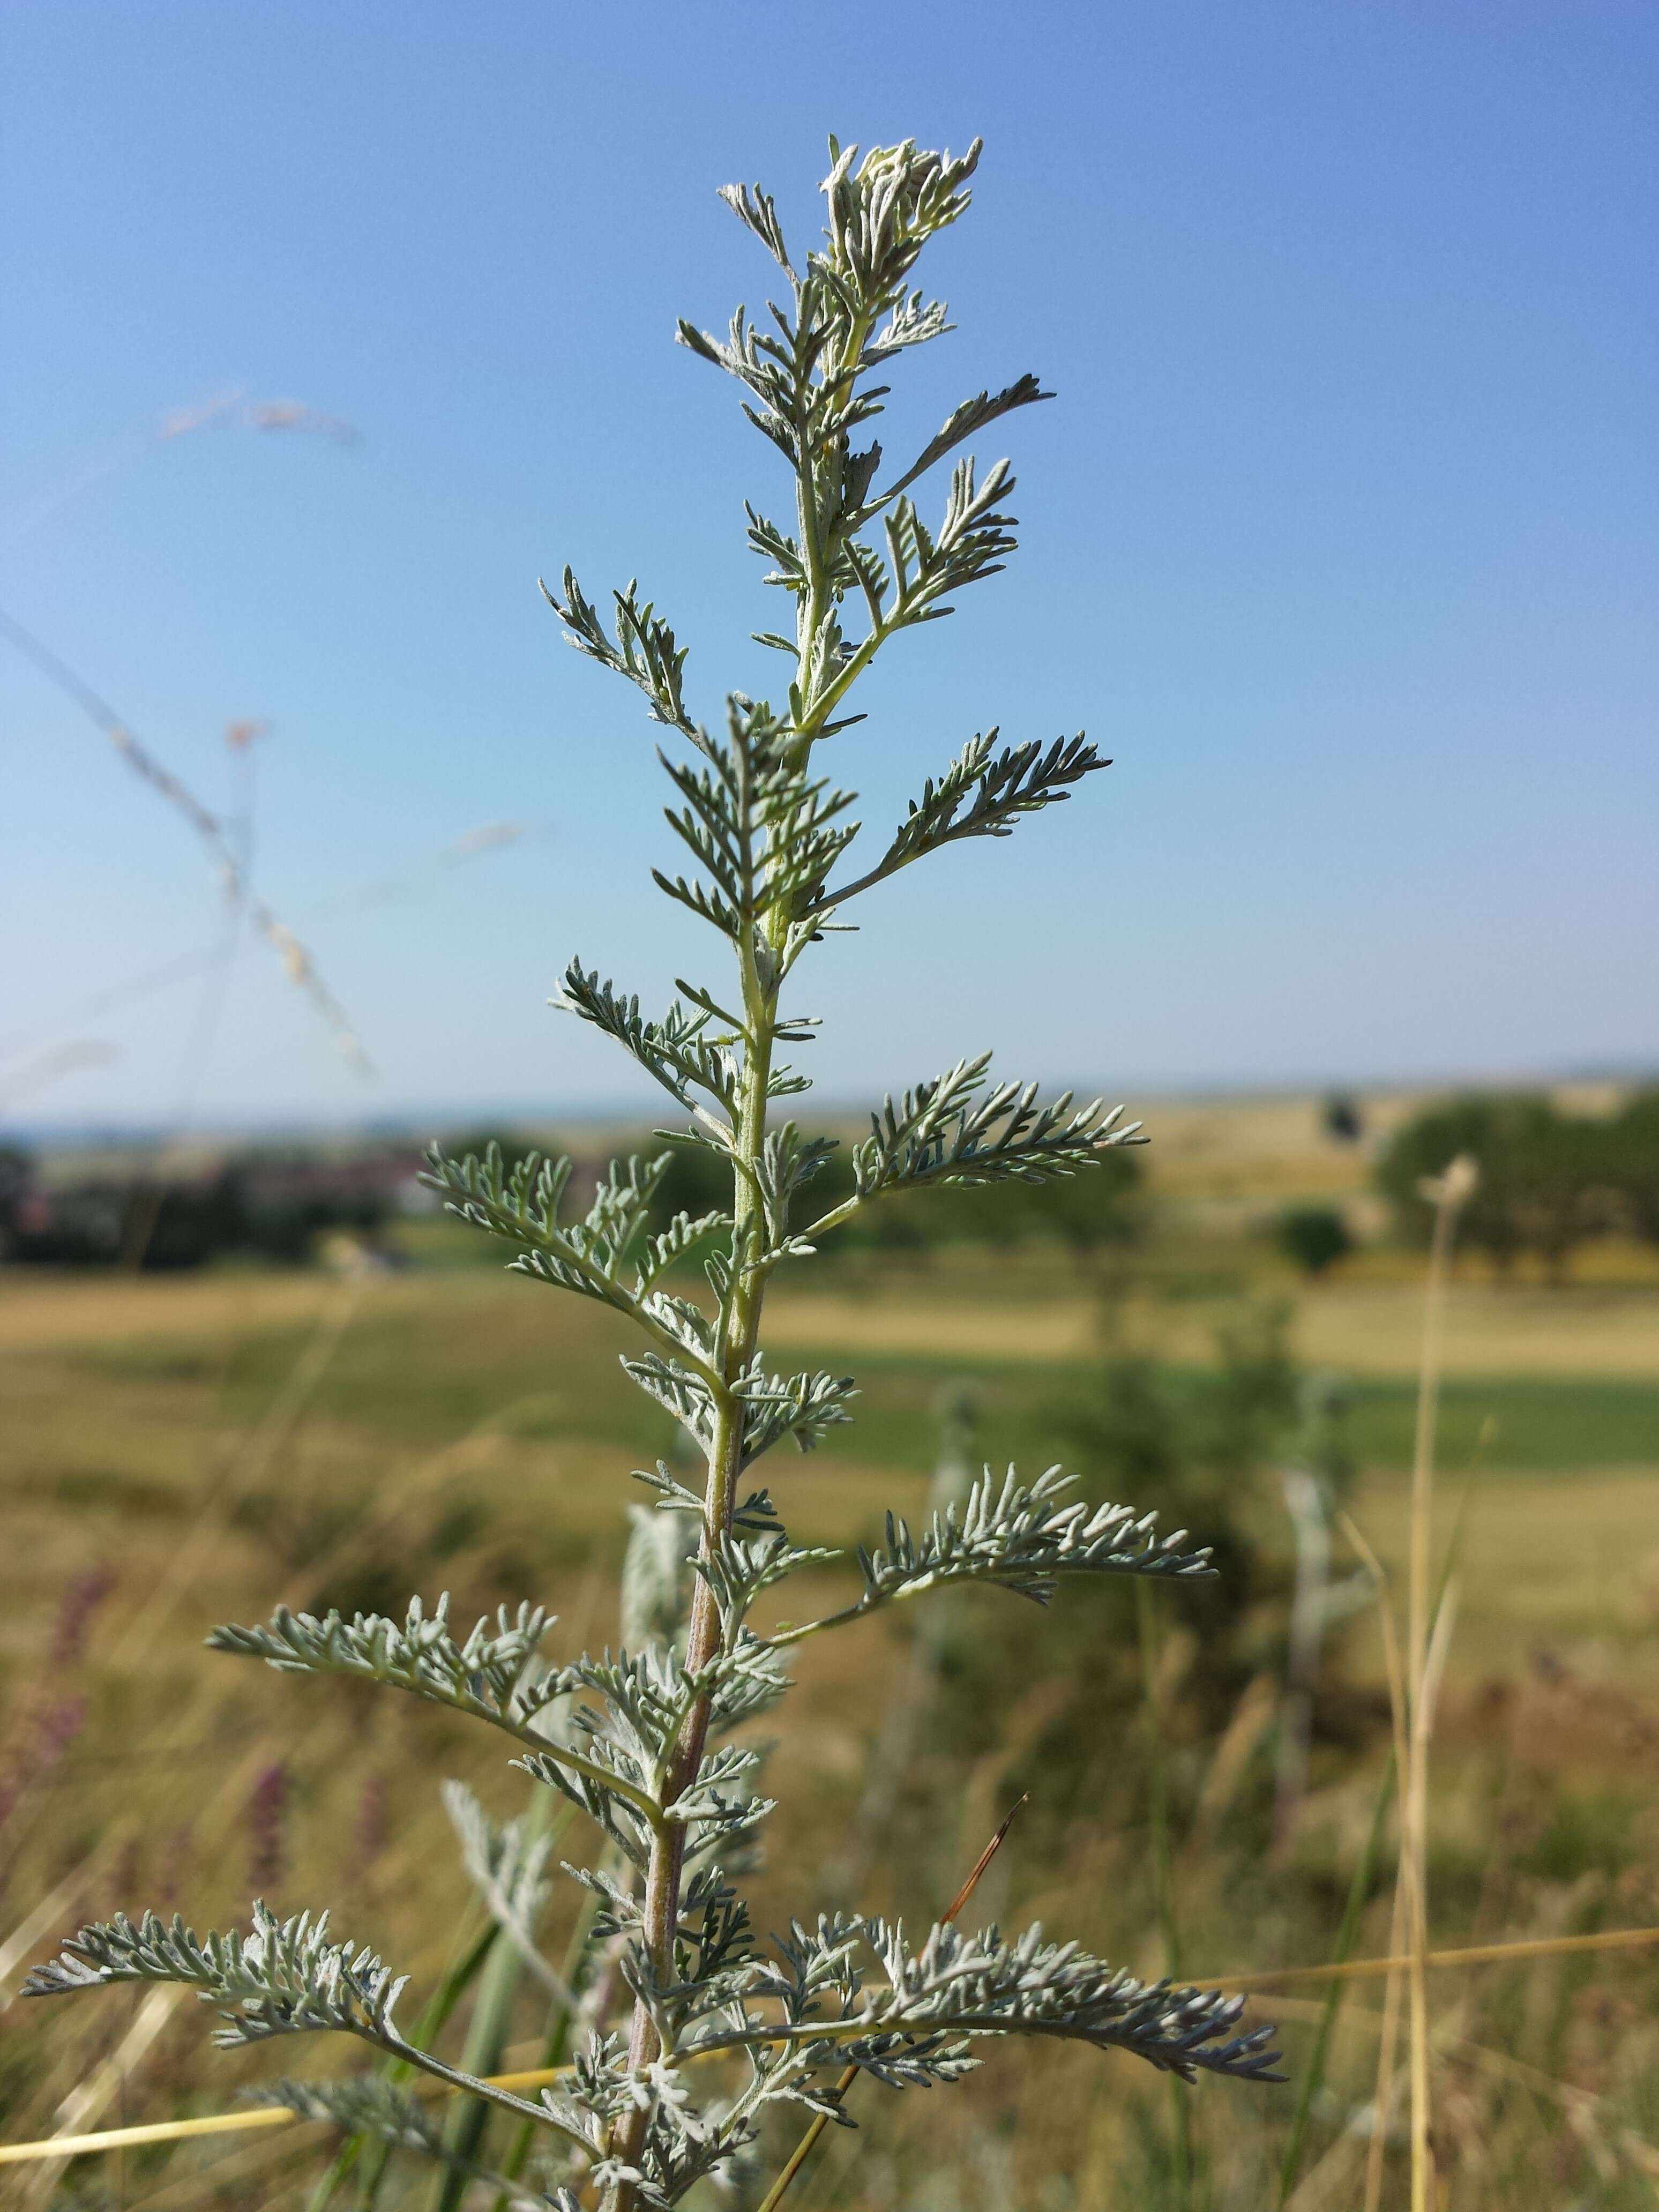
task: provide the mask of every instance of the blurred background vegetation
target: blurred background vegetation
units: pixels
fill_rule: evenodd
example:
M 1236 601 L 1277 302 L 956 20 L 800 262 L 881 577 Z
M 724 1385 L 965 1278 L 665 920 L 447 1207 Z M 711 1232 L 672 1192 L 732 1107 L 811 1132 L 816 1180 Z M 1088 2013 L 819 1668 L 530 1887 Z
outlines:
M 1074 1465 L 1091 1492 L 1145 1505 L 1218 1547 L 1217 1582 L 1163 1593 L 1149 1622 L 1127 1589 L 1064 1592 L 1048 1611 L 981 1592 L 801 1650 L 802 1722 L 775 1754 L 779 1814 L 758 1879 L 763 1929 L 824 1895 L 932 1917 L 1014 1801 L 1028 1798 L 974 1910 L 1066 1929 L 1140 1972 L 1223 1973 L 1329 1959 L 1352 1890 L 1356 1956 L 1389 1950 L 1393 1827 L 1367 1860 L 1390 1734 L 1376 1613 L 1332 1517 L 1346 1507 L 1391 1571 L 1402 1561 L 1421 1317 L 1423 1180 L 1462 1150 L 1480 1161 L 1446 1324 L 1439 1547 L 1463 1592 L 1437 1748 L 1431 1870 L 1434 1940 L 1448 1946 L 1659 1923 L 1659 1091 L 1611 1089 L 1519 1097 L 1184 1099 L 1145 1108 L 1156 1142 L 1075 1182 L 893 1206 L 775 1303 L 777 1354 L 859 1374 L 858 1423 L 781 1476 L 782 1509 L 799 1540 L 848 1543 L 950 1498 L 979 1462 Z M 258 1887 L 285 1909 L 319 1902 L 431 1986 L 465 1890 L 435 1783 L 459 1772 L 501 1814 L 518 1806 L 519 1779 L 434 1714 L 328 1684 L 289 1685 L 201 1652 L 207 1626 L 289 1604 L 387 1608 L 450 1588 L 458 1614 L 536 1596 L 565 1616 L 553 1648 L 613 1637 L 630 1468 L 676 1455 L 677 1437 L 620 1376 L 610 1321 L 501 1271 L 503 1251 L 426 1207 L 412 1143 L 6 1155 L 0 1173 L 0 1469 L 9 1534 L 0 1638 L 0 2095 L 9 2138 L 228 2106 L 269 2057 L 210 2054 L 194 2006 L 15 2007 L 19 1970 L 81 1918 L 147 1903 L 222 1923 Z M 1200 2088 L 1182 2150 L 1164 2085 L 1091 2055 L 1009 2050 L 964 2094 L 900 2100 L 860 2085 L 857 2134 L 836 2130 L 797 2187 L 800 2212 L 1083 2212 L 1115 2204 L 1222 2212 L 1277 2204 L 1297 2092 Z M 1647 2205 L 1659 2172 L 1659 1954 L 1632 1951 L 1481 1968 L 1435 1978 L 1437 2148 L 1459 2208 Z M 21 2169 L 7 2202 L 129 2208 L 307 2204 L 328 2139 L 299 2129 Z M 1361 2203 L 1381 1985 L 1360 1984 L 1339 2014 L 1290 2199 L 1302 2212 Z M 1312 1650 L 1291 1632 L 1308 1495 L 1333 1546 Z M 1292 2083 L 1305 2080 L 1323 1993 L 1307 1987 L 1256 2008 L 1283 2022 Z M 453 1132 L 462 1142 L 564 1143 L 589 1171 L 642 1131 Z M 699 1154 L 678 1152 L 665 1204 L 700 1210 Z M 526 1990 L 513 2031 L 530 2064 L 543 2024 Z M 1383 2204 L 1404 2203 L 1405 2164 L 1389 2138 Z

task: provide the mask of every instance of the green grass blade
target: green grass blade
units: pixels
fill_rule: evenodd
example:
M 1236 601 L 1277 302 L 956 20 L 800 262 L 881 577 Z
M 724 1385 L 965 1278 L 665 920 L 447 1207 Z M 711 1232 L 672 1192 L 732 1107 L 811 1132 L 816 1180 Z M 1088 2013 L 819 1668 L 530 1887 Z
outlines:
M 1299 2175 L 1312 2109 L 1323 2083 L 1328 2054 L 1346 1984 L 1340 1977 L 1332 1980 L 1292 2118 L 1290 2137 L 1280 2173 L 1275 2212 L 1284 2212 Z M 1395 1781 L 1395 1764 L 1391 1754 L 1386 1765 L 1367 1837 L 1353 1873 L 1336 1944 L 1334 1963 L 1346 1964 L 1356 1942 Z

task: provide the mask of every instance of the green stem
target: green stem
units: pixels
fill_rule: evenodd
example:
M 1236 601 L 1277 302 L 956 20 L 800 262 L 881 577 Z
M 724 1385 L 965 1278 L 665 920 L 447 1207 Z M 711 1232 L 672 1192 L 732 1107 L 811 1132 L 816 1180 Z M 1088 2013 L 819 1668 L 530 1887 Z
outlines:
M 432 2055 L 398 2039 L 384 2046 L 449 2087 L 536 2121 L 585 2148 L 585 2142 L 572 2130 L 552 2118 L 544 2108 L 526 2100 L 434 2058 Z M 364 2040 L 378 2042 L 382 2039 L 365 2034 Z
M 734 1273 L 722 1335 L 721 1386 L 715 1397 L 701 1541 L 705 1559 L 730 1532 L 742 1462 L 744 1405 L 730 1387 L 753 1360 L 765 1285 L 750 1264 L 765 1243 L 757 1175 L 764 1148 L 776 995 L 763 986 L 751 945 L 740 947 L 745 1011 L 755 1045 L 745 1060 L 738 1123 L 734 1134 Z M 686 1833 L 684 1823 L 658 1820 L 647 1872 L 643 1934 L 659 1980 L 672 1980 Z M 696 1776 L 707 1740 L 712 1699 L 706 1692 L 694 1700 L 665 1771 L 659 1804 L 671 1807 Z M 709 1582 L 699 1577 L 689 1625 L 685 1668 L 692 1674 L 708 1666 L 720 1648 L 722 1628 L 718 1602 Z M 660 2042 L 649 2008 L 637 1999 L 630 2033 L 629 2067 L 639 2071 L 659 2056 Z M 623 2162 L 635 2164 L 643 2146 L 650 2115 L 641 2110 L 627 2116 L 616 2130 L 612 2151 Z M 605 2212 L 633 2212 L 638 2198 L 632 2184 L 622 2183 L 607 2193 Z
M 566 2061 L 577 2019 L 566 2005 L 556 2003 L 550 2016 L 538 2065 L 550 2070 Z M 567 1950 L 563 1975 L 568 1988 L 576 1988 L 599 1907 L 597 1898 L 587 1893 Z M 501 2169 L 503 2178 L 512 2182 L 520 2179 L 537 2132 L 533 2124 L 525 2120 L 514 2134 Z M 491 2212 L 508 2212 L 509 2199 L 505 2191 L 499 2194 Z M 590 2008 L 597 2016 L 603 2012 L 603 2005 Z
M 483 1964 L 493 1940 L 494 1928 L 487 1923 L 453 1957 L 445 1974 L 411 2030 L 411 2041 L 428 2046 L 439 2034 Z M 357 2198 L 358 2212 L 372 2212 L 392 2157 L 391 2146 L 380 2140 L 359 2135 L 349 2138 L 314 2191 L 307 2212 L 325 2212 L 337 2190 L 361 2162 L 365 2170 Z M 404 2061 L 392 2060 L 381 2069 L 386 2079 L 395 2083 L 408 2079 L 414 2069 Z
M 1143 1677 L 1144 1711 L 1147 1744 L 1150 1838 L 1157 1912 L 1163 1943 L 1164 1976 L 1178 1982 L 1182 1970 L 1180 1930 L 1175 1896 L 1169 1814 L 1167 1765 L 1158 1679 L 1159 1639 L 1155 1595 L 1150 1582 L 1138 1577 L 1135 1586 Z M 1188 2093 L 1180 2077 L 1170 2076 L 1174 2130 L 1175 2175 L 1179 2212 L 1194 2212 L 1194 2163 Z
M 526 1968 L 524 1957 L 510 1933 L 498 1927 L 483 1965 L 482 1979 L 468 2033 L 463 2062 L 465 2072 L 482 2078 L 501 2071 L 507 2046 L 514 2003 Z M 453 2156 L 468 2166 L 478 2166 L 489 2109 L 480 2099 L 461 2100 L 446 2128 L 446 2145 Z M 536 1787 L 525 1826 L 528 1837 L 537 1838 L 561 1833 L 571 1817 L 571 1808 L 559 1806 L 550 1788 Z M 433 2212 L 458 2212 L 474 2177 L 457 2164 L 438 2176 L 433 2195 Z M 534 2122 L 522 2120 L 517 2136 L 533 2134 Z
M 1332 1981 L 1292 2118 L 1290 2137 L 1280 2173 L 1275 2212 L 1284 2212 L 1298 2178 L 1312 2107 L 1323 2082 L 1329 2048 L 1346 1985 L 1346 1978 L 1339 1975 Z M 1371 1824 L 1353 1874 L 1334 1954 L 1334 1964 L 1343 1965 L 1349 1960 L 1357 1938 L 1395 1779 L 1394 1759 L 1390 1753 L 1378 1792 Z
M 513 2009 L 525 1968 L 518 1951 L 506 1930 L 497 1930 L 484 1966 L 464 2051 L 462 2063 L 465 2072 L 481 2077 L 501 2071 L 503 2052 L 508 2041 Z M 481 2099 L 460 2099 L 445 2129 L 445 2144 L 453 2156 L 471 2165 L 478 2163 L 490 2109 Z M 470 2184 L 470 2176 L 459 2166 L 447 2166 L 437 2176 L 432 2196 L 433 2212 L 458 2212 Z
M 760 921 L 754 896 L 763 869 L 745 787 L 742 802 L 742 915 L 737 947 L 747 1043 L 732 1145 L 734 1188 L 733 1278 L 722 1322 L 719 1377 L 709 1384 L 714 1413 L 700 1543 L 705 1559 L 730 1533 L 742 1467 L 744 1406 L 732 1387 L 754 1358 L 767 1279 L 760 1261 L 767 1243 L 761 1190 L 781 962 L 776 958 L 793 919 L 787 901 L 772 905 Z M 808 408 L 798 394 L 797 504 L 806 585 L 797 611 L 796 720 L 791 755 L 802 766 L 829 713 L 873 655 L 885 633 L 877 628 L 835 677 L 817 685 L 820 634 L 832 605 L 834 544 L 825 538 L 817 477 L 819 459 L 806 434 Z M 672 1980 L 685 1841 L 684 1824 L 660 1820 L 654 1831 L 647 1875 L 642 1934 L 659 1980 Z M 659 1804 L 670 1807 L 696 1778 L 708 1736 L 712 1698 L 706 1692 L 693 1702 L 664 1774 Z M 714 1589 L 700 1577 L 690 1620 L 685 1663 L 689 1673 L 707 1667 L 720 1648 L 723 1630 Z M 658 2057 L 661 2045 L 648 2008 L 641 1998 L 635 2002 L 629 2043 L 629 2068 L 639 2070 Z M 648 2128 L 649 2112 L 637 2110 L 621 2121 L 611 2139 L 612 2154 L 636 2165 Z M 851 327 L 833 374 L 860 359 L 869 330 L 861 318 Z M 637 2191 L 626 2182 L 607 2190 L 604 2212 L 636 2212 Z

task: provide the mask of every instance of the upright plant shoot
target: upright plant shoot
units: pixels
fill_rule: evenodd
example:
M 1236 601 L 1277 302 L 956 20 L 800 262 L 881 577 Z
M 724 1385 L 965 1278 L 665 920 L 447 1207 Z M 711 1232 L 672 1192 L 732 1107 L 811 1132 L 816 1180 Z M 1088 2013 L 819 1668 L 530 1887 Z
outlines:
M 897 1188 L 1069 1176 L 1138 1135 L 1120 1115 L 993 1079 L 981 1054 L 884 1103 L 852 1156 L 853 1195 L 815 1214 L 811 1186 L 835 1147 L 778 1109 L 810 1086 L 787 1059 L 817 1027 L 796 1000 L 796 972 L 823 935 L 882 883 L 954 842 L 1002 836 L 1106 764 L 1082 737 L 1000 745 L 996 732 L 969 739 L 866 866 L 852 860 L 854 795 L 830 781 L 819 750 L 860 720 L 849 696 L 879 652 L 1001 568 L 1015 544 L 1006 462 L 979 473 L 964 445 L 993 421 L 1047 397 L 1031 375 L 964 402 L 908 466 L 884 478 L 882 447 L 869 434 L 893 363 L 949 326 L 910 278 L 927 241 L 963 214 L 978 145 L 959 160 L 902 145 L 859 155 L 832 143 L 825 243 L 794 262 L 770 198 L 746 186 L 722 196 L 775 262 L 784 302 L 754 322 L 740 309 L 722 340 L 681 323 L 680 341 L 741 385 L 744 411 L 786 463 L 795 502 L 787 524 L 749 507 L 749 539 L 794 620 L 759 637 L 787 663 L 780 704 L 731 695 L 722 735 L 698 724 L 684 701 L 685 648 L 631 583 L 603 617 L 568 568 L 551 601 L 577 649 L 638 686 L 668 738 L 669 818 L 693 866 L 656 884 L 719 940 L 725 980 L 691 985 L 659 1016 L 577 959 L 565 973 L 562 1004 L 628 1051 L 690 1119 L 662 1136 L 711 1152 L 731 1176 L 730 1210 L 653 1231 L 653 1199 L 671 1156 L 613 1168 L 582 1218 L 566 1218 L 568 1160 L 432 1158 L 429 1179 L 461 1217 L 518 1247 L 514 1269 L 624 1315 L 639 1338 L 627 1372 L 696 1438 L 707 1468 L 701 1495 L 661 1466 L 644 1476 L 661 1511 L 696 1516 L 696 1581 L 688 1623 L 630 1651 L 547 1662 L 548 1617 L 528 1604 L 462 1637 L 416 1599 L 404 1619 L 293 1616 L 215 1632 L 213 1644 L 293 1671 L 357 1674 L 465 1712 L 513 1740 L 520 1767 L 579 1806 L 596 1832 L 597 1861 L 574 1875 L 599 1899 L 592 1939 L 620 1971 L 583 1979 L 599 2007 L 569 2077 L 533 2098 L 471 2077 L 407 2038 L 395 2020 L 401 1981 L 370 1950 L 330 1940 L 325 1918 L 277 1921 L 257 1905 L 251 1933 L 197 1936 L 151 1916 L 88 1926 L 28 1984 L 35 1996 L 129 1979 L 187 1983 L 222 2011 L 228 2045 L 331 2027 L 535 2123 L 548 2151 L 534 2200 L 574 2209 L 592 2191 L 608 2212 L 671 2205 L 748 2153 L 769 2103 L 838 2112 L 831 2085 L 848 2063 L 896 2087 L 957 2080 L 979 2039 L 1022 2033 L 1129 2049 L 1165 2071 L 1267 2077 L 1269 2030 L 1235 2034 L 1240 2001 L 1138 1981 L 1071 1944 L 937 1924 L 921 1942 L 869 1916 L 805 1912 L 765 1949 L 722 1863 L 770 1809 L 752 1786 L 758 1757 L 734 1732 L 785 1694 L 789 1646 L 951 1583 L 990 1583 L 1042 1602 L 1062 1575 L 1197 1576 L 1209 1558 L 1125 1507 L 1081 1503 L 1058 1468 L 1029 1480 L 984 1472 L 965 1501 L 916 1531 L 890 1517 L 884 1543 L 859 1553 L 848 1602 L 820 1619 L 766 1634 L 750 1623 L 757 1599 L 796 1570 L 845 1556 L 793 1545 L 755 1465 L 786 1439 L 807 1450 L 848 1414 L 848 1378 L 773 1370 L 761 1342 L 767 1288 L 831 1229 Z M 376 2076 L 276 2086 L 280 2100 L 442 2159 L 454 2156 L 418 2101 Z M 468 1861 L 502 1924 L 525 1942 L 546 1856 L 473 1826 Z M 914 495 L 947 461 L 949 485 L 927 521 Z M 685 1295 L 691 1261 L 700 1260 L 708 1294 Z

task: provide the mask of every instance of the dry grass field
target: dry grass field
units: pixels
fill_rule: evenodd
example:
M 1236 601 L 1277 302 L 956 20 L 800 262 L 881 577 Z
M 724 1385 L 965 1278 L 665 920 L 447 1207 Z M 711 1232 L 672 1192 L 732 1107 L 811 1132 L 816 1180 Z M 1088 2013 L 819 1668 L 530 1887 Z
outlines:
M 0 1274 L 0 1474 L 5 1515 L 0 1657 L 8 1816 L 0 1830 L 0 2102 L 6 2139 L 228 2107 L 245 2079 L 338 2063 L 333 2052 L 211 2054 L 198 2007 L 117 1996 L 47 2009 L 14 2002 L 21 1970 L 83 1916 L 149 1903 L 222 1923 L 260 1887 L 286 1908 L 321 1900 L 428 1986 L 443 1970 L 465 1891 L 435 1788 L 458 1772 L 507 1813 L 522 1785 L 483 1746 L 389 1695 L 287 1680 L 201 1650 L 207 1627 L 289 1605 L 389 1607 L 449 1587 L 461 1614 L 533 1595 L 562 1613 L 557 1649 L 611 1634 L 630 1468 L 672 1450 L 672 1437 L 618 1373 L 608 1319 L 464 1256 L 435 1229 L 406 1273 L 218 1273 L 173 1279 Z M 1431 1864 L 1436 1942 L 1454 1944 L 1659 1923 L 1659 1284 L 1613 1255 L 1564 1291 L 1460 1281 L 1449 1315 L 1439 1537 L 1455 1555 L 1462 1601 L 1437 1752 Z M 1353 1515 L 1391 1571 L 1401 1566 L 1421 1287 L 1408 1256 L 1376 1254 L 1310 1290 L 1231 1231 L 1206 1245 L 1176 1219 L 1143 1255 L 1086 1271 L 1045 1253 L 825 1264 L 815 1291 L 778 1297 L 773 1342 L 860 1372 L 860 1424 L 781 1475 L 780 1500 L 799 1539 L 850 1543 L 926 1498 L 943 1389 L 973 1389 L 986 1456 L 1039 1465 L 1065 1450 L 1067 1399 L 1127 1352 L 1200 1376 L 1229 1315 L 1279 1305 L 1297 1358 L 1352 1376 Z M 1139 1717 L 1111 1686 L 1134 1630 L 1117 1595 L 1069 1592 L 1036 1632 L 1014 1600 L 967 1607 L 878 1817 L 870 1790 L 908 1629 L 877 1626 L 803 1649 L 799 1714 L 771 1773 L 783 1806 L 759 1880 L 763 1928 L 850 1877 L 869 1905 L 935 1911 L 1016 1795 L 1031 1796 L 975 1909 L 1047 1923 L 1155 1973 Z M 837 2131 L 793 2201 L 804 2212 L 1091 2212 L 1117 2206 L 1271 2206 L 1293 2093 L 1206 2084 L 1192 2100 L 1197 2179 L 1176 2177 L 1165 2088 L 1125 2061 L 1012 2050 L 992 2059 L 975 2093 L 895 2100 L 861 2086 L 857 2134 Z M 1659 1954 L 1632 1952 L 1436 1976 L 1437 2143 L 1457 2212 L 1650 2205 L 1659 2192 Z M 1288 1840 L 1267 1836 L 1273 1655 L 1265 1626 L 1224 1709 L 1183 1698 L 1206 1665 L 1176 1604 L 1165 1615 L 1183 1966 L 1222 1974 L 1327 1959 L 1387 1758 L 1387 1718 L 1374 1608 L 1339 1637 L 1308 1796 Z M 310 2130 L 0 2171 L 7 2205 L 302 2207 L 325 2152 Z M 1379 1988 L 1361 1984 L 1342 2008 L 1296 2212 L 1360 2205 Z M 1283 1106 L 1235 1129 L 1233 1161 L 1194 1109 L 1182 1201 L 1319 1188 L 1325 1147 Z M 1306 2065 L 1320 1991 L 1304 1987 L 1261 2008 L 1284 2021 L 1291 2075 Z M 1388 1951 L 1389 1885 L 1378 1873 L 1356 1952 Z M 1258 1482 L 1261 1542 L 1285 1550 L 1272 1468 Z M 1402 2161 L 1388 2151 L 1385 2205 L 1404 2204 Z
M 1011 1358 L 1035 1364 L 1077 1363 L 1101 1349 L 1100 1302 L 1064 1285 L 1054 1296 L 999 1297 L 997 1283 L 978 1270 L 958 1295 L 933 1281 L 777 1296 L 772 1336 L 781 1346 L 944 1358 Z M 1450 1376 L 1494 1379 L 1534 1376 L 1649 1380 L 1659 1374 L 1659 1285 L 1589 1283 L 1568 1297 L 1534 1286 L 1503 1289 L 1476 1282 L 1462 1287 L 1449 1314 L 1443 1370 Z M 1368 1282 L 1357 1275 L 1298 1290 L 1291 1318 L 1290 1345 L 1301 1361 L 1354 1375 L 1399 1379 L 1416 1375 L 1421 1336 L 1421 1290 L 1411 1279 Z M 1172 1359 L 1203 1359 L 1230 1300 L 1189 1296 L 1176 1309 L 1164 1300 L 1132 1295 L 1114 1304 L 1111 1318 L 1117 1336 Z

